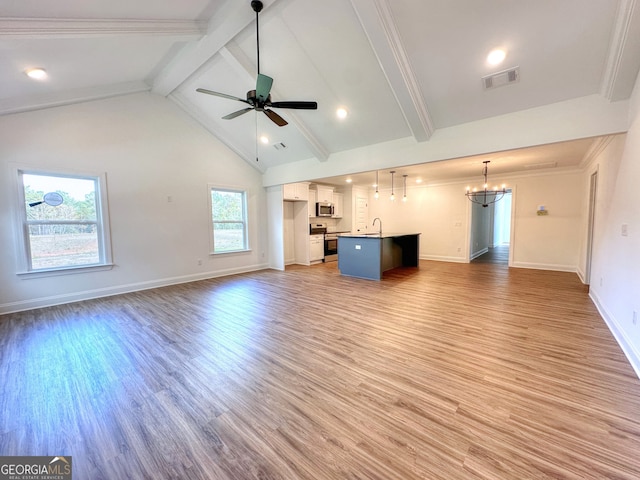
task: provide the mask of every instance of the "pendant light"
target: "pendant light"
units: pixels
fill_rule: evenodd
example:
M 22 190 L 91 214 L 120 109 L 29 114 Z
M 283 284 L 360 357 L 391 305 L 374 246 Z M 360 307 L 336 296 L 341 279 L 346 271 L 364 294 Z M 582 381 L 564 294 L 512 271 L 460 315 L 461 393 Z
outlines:
M 402 201 L 405 202 L 407 201 L 407 189 L 406 185 L 407 177 L 409 175 L 405 174 L 403 176 L 403 196 Z
M 394 187 L 394 177 L 395 171 L 390 171 L 391 177 L 391 193 L 390 200 L 393 201 L 395 200 Z
M 379 190 L 378 192 L 379 184 L 378 171 L 376 171 L 375 190 L 374 198 L 377 199 L 379 198 Z

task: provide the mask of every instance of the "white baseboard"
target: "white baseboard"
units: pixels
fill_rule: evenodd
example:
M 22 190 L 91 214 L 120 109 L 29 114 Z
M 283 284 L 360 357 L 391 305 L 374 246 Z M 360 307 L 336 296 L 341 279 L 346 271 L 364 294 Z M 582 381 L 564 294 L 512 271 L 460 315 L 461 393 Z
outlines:
M 484 248 L 480 250 L 471 254 L 470 259 L 471 260 L 472 260 L 486 253 L 488 253 L 489 249 L 488 248 Z
M 447 262 L 462 263 L 467 263 L 465 258 L 461 257 L 438 256 L 436 255 L 420 255 L 419 258 L 421 260 L 427 260 Z
M 565 272 L 576 273 L 577 270 L 575 265 L 569 265 L 547 264 L 536 263 L 520 262 L 513 262 L 511 267 L 519 268 L 523 268 L 543 270 L 560 271 Z
M 591 291 L 589 295 L 596 307 L 598 311 L 605 321 L 609 329 L 619 345 L 639 379 L 640 377 L 640 353 L 636 348 L 633 343 L 628 337 L 615 318 L 611 315 L 600 301 L 595 292 Z
M 587 282 L 585 277 L 585 273 L 580 267 L 576 267 L 576 272 L 578 276 L 583 284 L 587 284 Z
M 174 277 L 109 287 L 65 294 L 42 297 L 22 301 L 0 304 L 0 315 L 63 304 L 115 295 L 190 282 L 255 271 L 264 270 L 270 267 L 266 264 L 258 264 L 249 266 Z

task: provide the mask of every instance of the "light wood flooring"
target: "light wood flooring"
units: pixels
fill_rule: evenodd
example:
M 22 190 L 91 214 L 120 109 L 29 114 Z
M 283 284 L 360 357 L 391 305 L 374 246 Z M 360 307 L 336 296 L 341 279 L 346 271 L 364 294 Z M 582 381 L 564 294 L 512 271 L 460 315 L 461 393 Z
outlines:
M 493 264 L 508 265 L 509 261 L 509 245 L 499 245 L 494 247 L 490 247 L 487 252 L 479 256 L 472 260 L 472 263 L 488 263 Z
M 392 270 L 379 282 L 340 277 L 336 262 L 309 267 L 292 266 L 286 272 L 264 271 L 8 315 L 0 317 L 0 455 L 72 455 L 75 479 L 527 479 L 640 479 L 640 383 L 575 274 L 517 269 L 488 264 L 458 264 L 422 261 L 419 269 Z

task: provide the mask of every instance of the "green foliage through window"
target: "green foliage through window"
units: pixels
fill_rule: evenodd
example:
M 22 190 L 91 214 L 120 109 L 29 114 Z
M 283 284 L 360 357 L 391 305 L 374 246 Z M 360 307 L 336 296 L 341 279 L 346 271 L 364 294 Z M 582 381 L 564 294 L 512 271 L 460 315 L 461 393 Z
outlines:
M 247 240 L 246 201 L 246 193 L 242 191 L 228 190 L 211 188 L 211 208 L 213 235 L 213 249 L 214 253 L 218 253 L 244 250 L 248 249 Z
M 26 244 L 29 270 L 34 271 L 80 266 L 98 265 L 104 261 L 101 233 L 101 225 L 98 213 L 99 205 L 96 196 L 98 189 L 98 179 L 93 177 L 76 177 L 20 172 L 25 202 Z M 64 199 L 60 205 L 50 205 L 43 201 L 46 193 L 57 192 Z

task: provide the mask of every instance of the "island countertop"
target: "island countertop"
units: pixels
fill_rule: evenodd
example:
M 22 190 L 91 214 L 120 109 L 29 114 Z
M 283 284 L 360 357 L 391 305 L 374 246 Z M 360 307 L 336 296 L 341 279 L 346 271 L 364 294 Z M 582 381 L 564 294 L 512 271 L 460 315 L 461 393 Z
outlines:
M 339 233 L 338 237 L 364 238 L 393 238 L 397 237 L 408 236 L 421 235 L 421 233 L 417 232 L 401 233 L 403 232 L 392 232 L 388 233 L 386 232 L 381 233 L 383 234 L 377 233 Z

